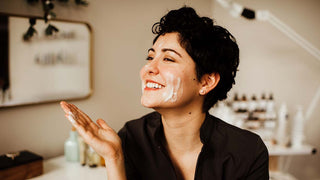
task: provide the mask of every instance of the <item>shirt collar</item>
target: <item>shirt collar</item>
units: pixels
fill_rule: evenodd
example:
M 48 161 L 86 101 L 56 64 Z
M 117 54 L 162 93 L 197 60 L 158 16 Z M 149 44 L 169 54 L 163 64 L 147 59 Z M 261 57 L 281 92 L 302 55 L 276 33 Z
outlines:
M 212 133 L 213 135 L 214 123 L 215 121 L 213 120 L 213 116 L 211 116 L 207 111 L 205 119 L 203 123 L 200 128 L 200 138 L 203 144 L 205 145 L 210 144 Z
M 201 142 L 205 145 L 209 145 L 214 127 L 214 123 L 213 116 L 212 116 L 207 112 L 203 123 L 200 128 L 200 136 Z M 161 145 L 162 140 L 164 137 L 163 125 L 162 124 L 161 116 L 160 113 L 158 117 L 157 115 L 157 126 L 155 126 L 155 128 L 153 136 L 157 146 Z

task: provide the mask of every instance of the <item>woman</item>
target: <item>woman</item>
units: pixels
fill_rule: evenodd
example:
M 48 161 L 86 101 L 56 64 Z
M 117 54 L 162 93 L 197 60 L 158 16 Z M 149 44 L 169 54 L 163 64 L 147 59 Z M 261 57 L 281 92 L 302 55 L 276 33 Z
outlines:
M 142 106 L 153 108 L 156 111 L 136 120 L 130 121 L 117 133 L 113 130 L 101 119 L 97 120 L 97 125 L 85 114 L 72 104 L 61 102 L 62 107 L 66 113 L 66 116 L 77 129 L 86 142 L 91 146 L 105 159 L 108 179 L 112 180 L 117 179 L 223 179 L 269 179 L 268 168 L 268 152 L 260 137 L 250 132 L 232 126 L 208 114 L 208 110 L 219 100 L 225 99 L 234 82 L 239 61 L 239 50 L 234 38 L 226 29 L 213 24 L 212 20 L 206 17 L 199 17 L 193 9 L 187 6 L 177 10 L 172 10 L 153 26 L 153 32 L 157 35 L 154 40 L 152 48 L 148 49 L 147 63 L 141 70 L 140 74 L 142 82 L 143 93 L 141 99 Z

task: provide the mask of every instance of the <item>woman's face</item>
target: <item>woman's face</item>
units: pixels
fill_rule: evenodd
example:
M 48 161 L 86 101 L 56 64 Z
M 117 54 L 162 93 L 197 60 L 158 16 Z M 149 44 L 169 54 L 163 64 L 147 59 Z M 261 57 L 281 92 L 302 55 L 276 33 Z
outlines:
M 141 102 L 143 106 L 151 108 L 170 108 L 186 106 L 188 104 L 199 100 L 199 94 L 200 84 L 196 77 L 195 63 L 182 46 L 181 48 L 178 38 L 178 33 L 167 33 L 164 35 L 160 36 L 152 47 L 148 51 L 147 64 L 140 70 L 140 75 L 142 82 L 142 89 L 143 93 L 141 98 Z

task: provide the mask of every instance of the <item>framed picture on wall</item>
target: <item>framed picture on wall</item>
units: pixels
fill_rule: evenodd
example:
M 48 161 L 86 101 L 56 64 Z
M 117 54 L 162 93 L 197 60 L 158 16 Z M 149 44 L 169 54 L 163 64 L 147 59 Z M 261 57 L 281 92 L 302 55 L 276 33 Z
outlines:
M 0 14 L 0 84 L 0 107 L 7 107 L 21 105 L 49 102 L 64 100 L 87 98 L 92 94 L 92 78 L 91 74 L 92 62 L 92 32 L 89 24 L 82 22 L 56 20 L 45 23 L 43 19 L 34 17 L 26 17 L 4 14 Z M 33 33 L 32 37 L 26 38 L 26 34 L 31 26 L 36 32 Z M 56 29 L 48 36 L 48 28 L 49 24 Z M 30 25 L 31 20 L 36 23 L 32 26 Z

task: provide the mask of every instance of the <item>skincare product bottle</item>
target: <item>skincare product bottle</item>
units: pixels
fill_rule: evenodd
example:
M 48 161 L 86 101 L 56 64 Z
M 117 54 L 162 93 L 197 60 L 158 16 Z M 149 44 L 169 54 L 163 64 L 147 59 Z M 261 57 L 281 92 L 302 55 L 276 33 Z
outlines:
M 266 103 L 266 109 L 265 110 L 267 111 L 274 108 L 274 103 L 275 105 L 274 101 L 273 94 L 270 94 L 269 98 Z
M 100 163 L 100 157 L 94 150 L 90 145 L 87 152 L 87 162 L 90 168 L 91 167 L 97 167 Z
M 266 115 L 266 120 L 275 121 L 276 117 L 277 117 L 275 107 L 275 103 L 273 99 L 273 95 L 271 93 L 270 96 L 267 102 L 266 103 L 266 107 L 265 111 Z
M 80 136 L 78 137 L 79 147 L 79 153 L 80 163 L 83 167 L 86 163 L 86 159 L 87 145 L 84 141 L 82 137 Z
M 238 112 L 239 110 L 239 100 L 238 95 L 239 94 L 235 93 L 234 98 L 232 104 L 232 108 L 234 112 Z
M 103 157 L 101 155 L 100 158 L 100 164 L 101 166 L 105 166 L 105 161 Z
M 260 112 L 265 112 L 267 108 L 267 101 L 265 95 L 265 93 L 263 93 L 260 100 L 259 101 L 259 108 L 258 108 Z
M 257 100 L 255 95 L 253 95 L 250 102 L 248 104 L 248 108 L 249 112 L 254 112 L 258 109 L 257 106 Z
M 244 113 L 248 111 L 248 103 L 247 98 L 245 94 L 243 94 L 240 105 L 240 109 L 242 109 L 240 111 Z
M 70 132 L 70 136 L 66 141 L 64 145 L 64 152 L 66 160 L 70 162 L 78 162 L 79 160 L 79 150 L 78 135 L 75 128 L 73 126 L 72 129 Z
M 288 116 L 287 107 L 285 103 L 283 103 L 280 108 L 278 114 L 279 112 L 278 119 L 277 136 L 277 143 L 281 146 L 287 146 L 288 140 L 288 134 L 287 130 L 288 122 Z
M 301 147 L 304 139 L 304 116 L 302 111 L 302 107 L 300 106 L 298 106 L 297 109 L 297 111 L 293 120 L 292 129 L 291 141 L 292 147 Z

